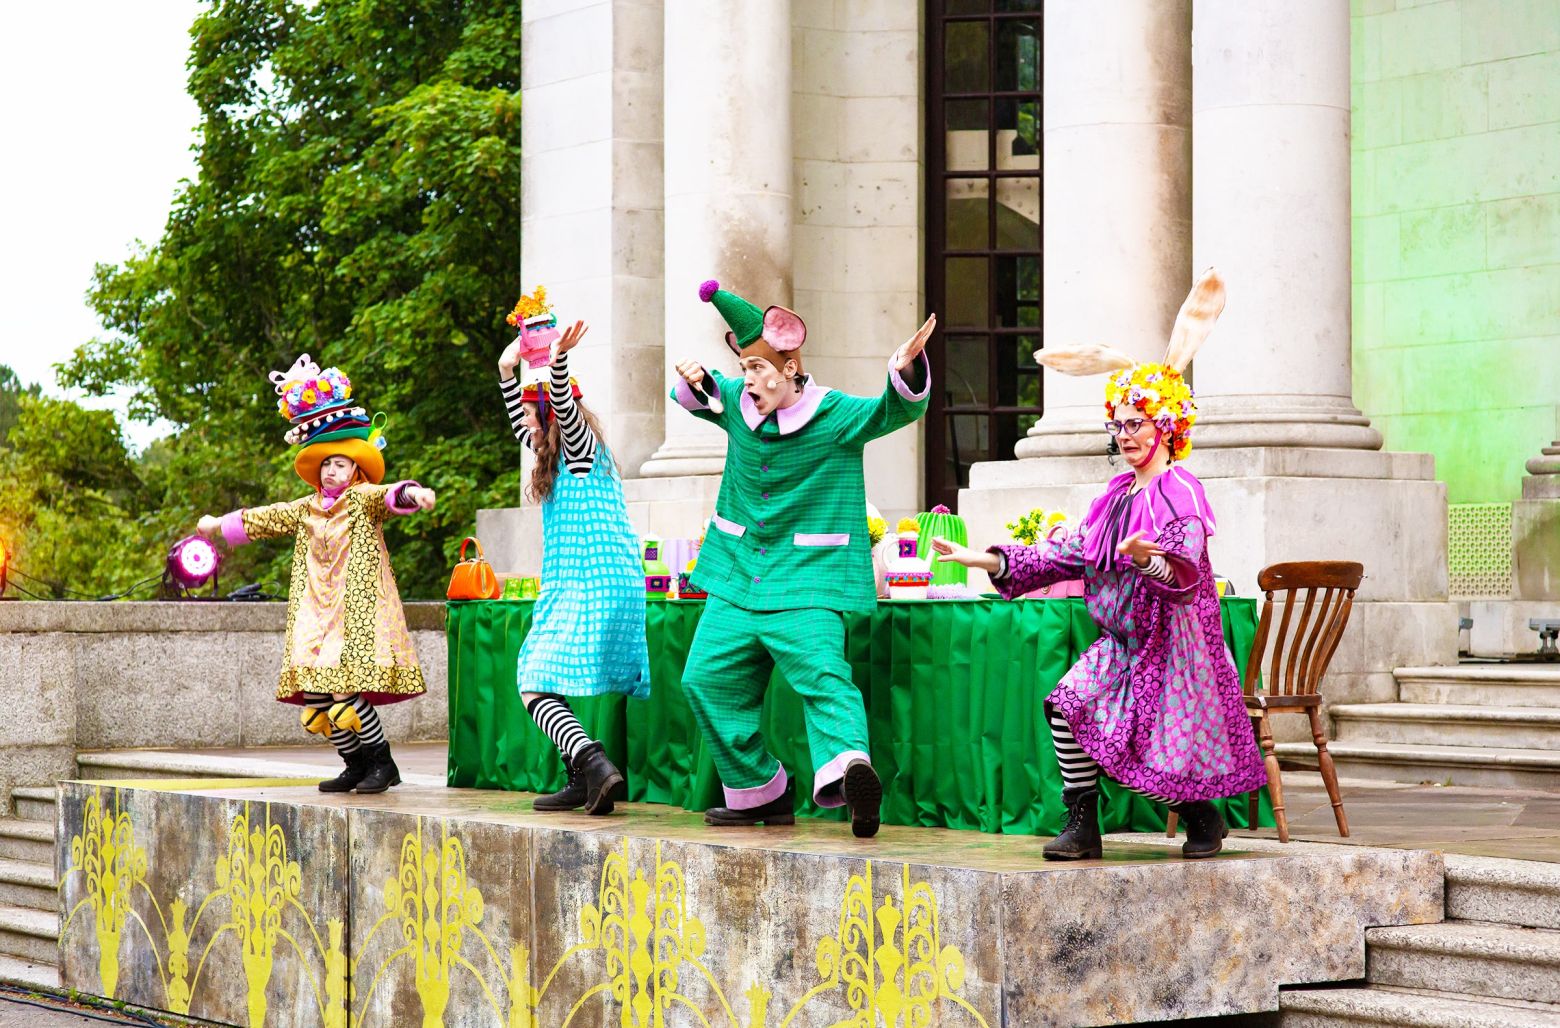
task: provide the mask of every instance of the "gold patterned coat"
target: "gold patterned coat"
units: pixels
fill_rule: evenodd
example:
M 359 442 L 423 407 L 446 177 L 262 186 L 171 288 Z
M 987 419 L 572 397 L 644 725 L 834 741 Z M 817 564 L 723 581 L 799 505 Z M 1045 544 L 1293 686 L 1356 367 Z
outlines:
M 390 515 L 411 513 L 416 507 L 397 505 L 401 487 L 415 482 L 384 485 L 355 484 L 330 504 L 322 494 L 230 513 L 222 519 L 223 535 L 230 545 L 292 534 L 295 538 L 289 594 L 285 657 L 275 696 L 279 701 L 301 703 L 304 693 L 360 693 L 376 705 L 399 701 L 425 693 L 425 684 L 408 631 L 381 526 Z

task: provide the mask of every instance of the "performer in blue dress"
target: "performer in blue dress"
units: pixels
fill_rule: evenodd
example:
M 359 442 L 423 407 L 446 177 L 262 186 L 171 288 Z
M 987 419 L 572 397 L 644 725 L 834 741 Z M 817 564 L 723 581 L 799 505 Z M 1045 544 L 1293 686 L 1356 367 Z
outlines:
M 556 342 L 548 381 L 522 387 L 513 375 L 525 344 L 525 331 L 500 356 L 501 387 L 515 436 L 536 454 L 536 463 L 526 489 L 527 499 L 541 504 L 543 525 L 542 591 L 517 666 L 517 684 L 528 712 L 559 749 L 568 777 L 563 790 L 534 800 L 537 811 L 566 811 L 582 808 L 590 815 L 608 814 L 625 792 L 625 779 L 598 741 L 590 740 L 564 698 L 619 693 L 642 699 L 650 694 L 650 674 L 645 629 L 645 590 L 637 537 L 628 518 L 619 477 L 594 416 L 582 405 L 580 387 L 568 375 L 567 354 L 585 334 L 586 326 L 578 321 Z

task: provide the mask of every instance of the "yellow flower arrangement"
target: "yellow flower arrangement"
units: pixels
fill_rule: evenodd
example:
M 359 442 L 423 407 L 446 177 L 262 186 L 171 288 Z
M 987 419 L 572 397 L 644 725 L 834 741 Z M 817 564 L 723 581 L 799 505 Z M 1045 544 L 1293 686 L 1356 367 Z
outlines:
M 915 518 L 906 517 L 900 519 L 896 526 L 896 532 L 903 534 L 908 533 L 919 533 L 919 524 Z
M 1197 419 L 1194 395 L 1179 371 L 1161 363 L 1142 363 L 1113 375 L 1107 380 L 1105 406 L 1108 416 L 1114 418 L 1119 407 L 1139 407 L 1160 429 L 1173 437 L 1172 458 L 1181 461 L 1191 449 L 1190 432 Z
M 551 305 L 547 303 L 545 287 L 539 285 L 532 295 L 522 295 L 512 311 L 505 320 L 509 325 L 518 327 L 531 318 L 542 314 L 549 313 L 552 309 Z
M 880 517 L 869 516 L 867 520 L 869 539 L 870 543 L 875 546 L 881 541 L 887 529 L 886 520 Z
M 1060 511 L 1047 512 L 1037 507 L 1006 525 L 1013 539 L 1017 542 L 1027 545 L 1033 545 L 1047 539 L 1055 528 L 1067 522 L 1067 515 Z

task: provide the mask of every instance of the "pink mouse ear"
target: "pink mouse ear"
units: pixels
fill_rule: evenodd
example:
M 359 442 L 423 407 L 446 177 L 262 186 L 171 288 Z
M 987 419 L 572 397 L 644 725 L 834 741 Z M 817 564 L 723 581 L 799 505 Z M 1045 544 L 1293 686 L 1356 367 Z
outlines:
M 725 334 L 725 340 L 730 350 L 735 354 L 740 357 L 741 353 L 741 348 L 734 333 L 728 330 Z
M 806 327 L 801 317 L 789 309 L 778 306 L 771 306 L 764 312 L 762 337 L 778 352 L 789 352 L 799 349 L 806 340 Z

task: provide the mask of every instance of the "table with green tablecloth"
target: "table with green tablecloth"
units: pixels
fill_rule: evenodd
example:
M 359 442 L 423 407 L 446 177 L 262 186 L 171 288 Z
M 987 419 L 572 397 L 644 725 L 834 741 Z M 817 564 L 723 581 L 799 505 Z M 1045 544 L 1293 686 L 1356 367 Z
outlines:
M 996 833 L 1055 834 L 1065 821 L 1059 773 L 1043 708 L 1044 699 L 1099 632 L 1080 598 L 1030 600 L 885 601 L 873 613 L 846 615 L 847 658 L 866 705 L 874 765 L 885 782 L 885 823 L 970 829 Z M 564 773 L 556 751 L 523 708 L 516 685 L 516 657 L 531 623 L 533 600 L 450 601 L 447 621 L 449 716 L 448 785 L 546 793 L 561 787 Z M 630 801 L 667 803 L 698 811 L 722 802 L 720 783 L 682 691 L 681 675 L 704 603 L 700 601 L 647 601 L 647 631 L 652 677 L 652 697 L 642 702 L 618 696 L 570 701 L 586 731 L 601 742 L 626 776 Z M 821 810 L 811 802 L 812 776 L 800 698 L 777 673 L 766 700 L 763 722 L 768 744 L 796 780 L 799 815 L 843 819 L 841 810 Z M 1101 820 L 1105 831 L 1164 829 L 1164 808 L 1106 781 Z M 1242 670 L 1255 628 L 1255 602 L 1244 597 L 1222 600 L 1225 640 Z M 1247 825 L 1246 801 L 1243 796 L 1222 804 L 1231 825 Z M 1264 789 L 1259 820 L 1270 826 L 1271 809 Z

